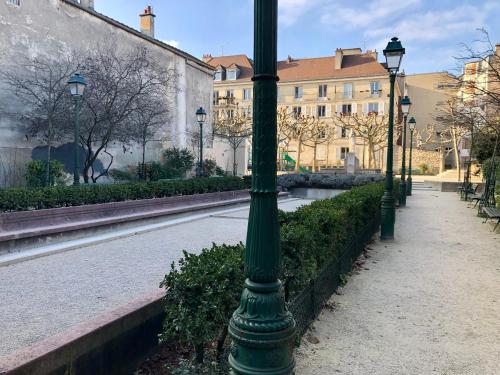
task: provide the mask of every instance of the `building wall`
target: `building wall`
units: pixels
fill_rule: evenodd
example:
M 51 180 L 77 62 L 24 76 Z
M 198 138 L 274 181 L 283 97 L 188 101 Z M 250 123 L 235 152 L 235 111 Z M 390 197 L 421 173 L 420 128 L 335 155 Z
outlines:
M 342 112 L 342 105 L 349 103 L 352 107 L 352 113 L 368 113 L 368 103 L 378 103 L 380 114 L 388 114 L 390 85 L 389 76 L 376 76 L 372 77 L 358 77 L 346 79 L 333 79 L 308 81 L 278 82 L 278 107 L 301 107 L 303 115 L 317 116 L 317 106 L 326 106 L 326 116 L 323 121 L 333 121 L 336 112 Z M 346 138 L 342 138 L 341 127 L 336 128 L 336 139 L 318 146 L 317 155 L 317 167 L 322 168 L 340 166 L 344 164 L 341 155 L 342 148 L 348 148 L 351 152 L 351 141 L 348 130 Z M 227 80 L 222 82 L 215 82 L 213 91 L 218 92 L 219 97 L 225 97 L 229 91 L 234 97 L 240 108 L 252 110 L 252 100 L 244 100 L 243 89 L 253 89 L 252 81 L 240 81 L 232 82 Z M 355 153 L 360 160 L 360 165 L 365 165 L 368 169 L 368 154 L 361 138 L 357 136 Z M 304 146 L 301 153 L 301 166 L 308 168 L 313 167 L 314 151 L 313 147 Z M 372 96 L 370 92 L 370 84 L 373 80 L 379 82 L 381 91 L 379 95 Z M 344 98 L 344 83 L 353 83 L 352 98 Z M 297 159 L 297 142 L 291 142 L 288 148 L 288 152 L 292 158 Z M 319 85 L 328 85 L 327 98 L 319 98 Z M 298 85 L 303 88 L 303 95 L 302 99 L 295 99 L 295 89 Z M 384 151 L 377 153 L 376 158 L 378 166 L 383 166 Z M 243 160 L 243 155 L 250 151 L 242 149 L 239 158 Z M 396 84 L 396 98 L 401 95 Z M 396 99 L 395 108 L 396 115 L 398 103 Z M 394 164 L 397 165 L 397 157 Z
M 22 0 L 20 7 L 9 5 L 4 1 L 0 1 L 0 45 L 2 49 L 0 56 L 0 69 L 8 69 L 24 58 L 45 55 L 65 57 L 73 50 L 89 51 L 98 46 L 120 50 L 127 50 L 139 45 L 147 47 L 152 56 L 166 66 L 175 68 L 179 76 L 177 85 L 180 90 L 176 96 L 171 99 L 172 104 L 171 121 L 159 132 L 170 135 L 169 143 L 152 142 L 148 148 L 148 160 L 157 159 L 162 150 L 167 144 L 185 148 L 188 143 L 189 130 L 196 122 L 195 112 L 200 106 L 210 108 L 213 85 L 211 68 L 185 53 L 166 46 L 156 40 L 145 38 L 135 32 L 118 27 L 112 20 L 103 20 L 90 11 L 82 9 L 63 0 Z M 25 159 L 30 159 L 30 150 L 37 145 L 35 141 L 26 138 L 17 113 L 23 110 L 19 101 L 1 81 L 0 84 L 0 109 L 4 112 L 0 119 L 0 160 L 11 158 L 14 153 Z M 116 155 L 114 167 L 118 168 L 137 163 L 140 155 L 134 147 L 125 151 L 118 145 L 112 152 Z

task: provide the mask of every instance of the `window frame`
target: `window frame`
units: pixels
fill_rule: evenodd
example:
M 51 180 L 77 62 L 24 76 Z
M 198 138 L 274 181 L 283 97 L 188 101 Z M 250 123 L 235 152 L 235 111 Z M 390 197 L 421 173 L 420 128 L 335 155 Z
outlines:
M 343 98 L 346 99 L 353 99 L 353 83 L 344 83 L 343 86 Z M 346 91 L 346 87 L 350 87 L 350 90 Z
M 322 84 L 318 86 L 318 98 L 327 98 L 328 96 L 328 85 L 326 84 Z
M 294 89 L 294 98 L 298 100 L 303 98 L 303 87 L 301 86 L 295 86 Z
M 317 116 L 318 118 L 322 118 L 326 117 L 326 105 L 318 105 L 317 108 Z

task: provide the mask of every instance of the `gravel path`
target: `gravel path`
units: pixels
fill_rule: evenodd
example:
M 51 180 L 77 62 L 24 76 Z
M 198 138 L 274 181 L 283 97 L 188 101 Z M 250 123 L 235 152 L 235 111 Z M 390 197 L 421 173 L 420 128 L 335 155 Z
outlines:
M 221 217 L 211 217 L 155 231 L 36 259 L 0 268 L 0 357 L 4 356 L 94 317 L 104 312 L 118 307 L 152 292 L 159 284 L 172 262 L 182 256 L 183 248 L 195 253 L 214 243 L 234 244 L 245 240 L 248 212 L 248 208 L 244 208 L 240 211 L 231 212 Z M 308 200 L 295 200 L 280 203 L 280 208 L 286 210 L 294 210 L 299 206 L 310 203 Z
M 408 207 L 398 211 L 395 242 L 375 243 L 364 266 L 330 302 L 334 309 L 324 310 L 310 332 L 309 342 L 305 340 L 297 356 L 298 363 L 297 374 L 303 375 L 360 374 L 380 375 L 403 374 L 452 374 L 499 375 L 500 370 L 500 235 L 491 232 L 491 228 L 475 216 L 476 211 L 466 207 L 456 194 L 427 191 L 417 191 L 408 201 Z M 311 344 L 317 339 L 319 343 Z

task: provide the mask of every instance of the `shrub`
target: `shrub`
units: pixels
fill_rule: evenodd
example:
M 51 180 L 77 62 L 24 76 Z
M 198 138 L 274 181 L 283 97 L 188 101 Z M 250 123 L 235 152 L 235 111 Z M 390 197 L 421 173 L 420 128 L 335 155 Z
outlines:
M 194 165 L 194 161 L 195 157 L 187 148 L 179 149 L 174 147 L 167 149 L 163 152 L 162 158 L 163 158 L 162 166 L 164 169 L 163 173 L 167 176 L 161 178 L 181 178 L 185 176 L 186 172 L 192 169 Z
M 214 246 L 210 249 L 204 249 L 200 255 L 184 253 L 184 258 L 179 261 L 177 266 L 172 264 L 170 273 L 166 275 L 161 285 L 167 290 L 164 299 L 166 315 L 161 340 L 178 339 L 183 342 L 193 344 L 199 363 L 203 360 L 204 349 L 207 343 L 217 341 L 218 353 L 221 353 L 229 319 L 238 305 L 245 278 L 244 269 L 243 245 L 235 246 Z M 356 188 L 330 199 L 316 201 L 293 212 L 279 212 L 280 233 L 283 258 L 283 266 L 280 278 L 283 281 L 286 301 L 290 301 L 314 280 L 325 265 L 338 258 L 354 238 L 358 235 L 380 215 L 380 202 L 384 189 L 383 184 L 373 184 Z M 396 182 L 395 195 L 398 187 Z
M 286 174 L 278 177 L 278 185 L 288 189 L 302 187 L 324 188 L 331 189 L 342 189 L 346 190 L 355 186 L 359 186 L 375 182 L 382 181 L 384 177 L 380 174 L 354 175 L 339 175 L 317 174 Z
M 203 164 L 204 170 L 204 176 L 208 177 L 215 176 L 225 176 L 226 174 L 224 170 L 218 166 L 215 160 L 211 159 L 205 159 Z
M 246 188 L 244 180 L 237 177 L 225 177 L 221 178 L 202 178 L 186 180 L 129 183 L 110 185 L 98 185 L 62 186 L 39 188 L 22 188 L 0 189 L 0 208 L 2 212 L 22 211 L 83 205 L 124 201 L 131 200 L 160 198 L 178 195 L 188 195 L 215 192 L 241 190 Z
M 47 186 L 47 176 L 46 178 L 47 170 L 47 161 L 37 160 L 32 160 L 26 163 L 26 171 L 25 176 L 26 182 L 28 187 L 42 187 Z M 64 169 L 64 165 L 57 160 L 50 160 L 50 172 L 49 181 L 50 186 L 63 183 Z
M 178 267 L 172 263 L 170 272 L 159 286 L 168 290 L 163 300 L 166 314 L 164 329 L 161 338 L 167 340 L 173 337 L 177 337 L 182 341 L 192 343 L 195 349 L 197 362 L 202 364 L 204 357 L 205 343 L 218 339 L 218 354 L 222 355 L 224 343 L 227 335 L 227 325 L 230 317 L 236 308 L 245 278 L 244 274 L 243 253 L 245 247 L 241 244 L 236 246 L 214 246 L 210 249 L 205 249 L 198 255 L 190 254 L 184 251 L 184 257 L 179 262 Z

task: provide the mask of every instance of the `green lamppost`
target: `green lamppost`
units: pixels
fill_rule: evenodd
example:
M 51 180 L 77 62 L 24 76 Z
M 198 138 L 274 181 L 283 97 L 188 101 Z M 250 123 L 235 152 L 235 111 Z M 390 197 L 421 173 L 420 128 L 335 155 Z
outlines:
M 85 89 L 87 85 L 86 81 L 84 77 L 78 73 L 75 73 L 68 82 L 70 92 L 73 97 L 75 101 L 75 115 L 74 138 L 74 176 L 73 185 L 77 187 L 80 183 L 80 168 L 79 166 L 80 162 L 79 149 L 80 127 L 80 107 L 81 97 L 83 96 Z
M 400 66 L 405 50 L 398 38 L 394 37 L 391 40 L 385 50 L 383 51 L 386 58 L 386 66 L 390 74 L 390 92 L 389 115 L 388 141 L 386 171 L 386 177 L 384 193 L 381 203 L 381 240 L 389 240 L 394 238 L 395 210 L 395 201 L 393 193 L 393 148 L 394 126 L 394 93 L 396 76 Z
M 407 189 L 406 178 L 406 149 L 407 127 L 407 118 L 410 111 L 411 102 L 408 96 L 406 96 L 400 101 L 401 106 L 401 110 L 404 118 L 403 125 L 402 153 L 401 183 L 400 188 L 399 195 L 399 199 L 400 207 L 406 206 Z
M 414 117 L 412 117 L 409 121 L 408 126 L 409 124 L 410 134 L 410 145 L 409 166 L 408 174 L 407 189 L 407 195 L 410 196 L 412 195 L 412 164 L 413 142 L 413 137 L 416 126 L 416 121 Z
M 252 177 L 251 204 L 246 244 L 245 265 L 246 280 L 239 307 L 232 316 L 229 326 L 229 332 L 233 341 L 230 352 L 229 361 L 233 375 L 285 375 L 292 374 L 295 366 L 293 355 L 293 345 L 295 337 L 295 322 L 291 314 L 286 308 L 282 285 L 279 279 L 281 265 L 280 236 L 277 205 L 277 31 L 278 0 L 254 0 L 255 19 L 254 24 L 254 68 L 253 131 L 252 158 L 253 162 Z
M 201 107 L 196 111 L 196 113 L 197 121 L 199 125 L 200 129 L 199 140 L 199 159 L 197 171 L 197 177 L 203 177 L 204 173 L 203 162 L 203 125 L 206 120 L 207 114 L 205 110 Z

